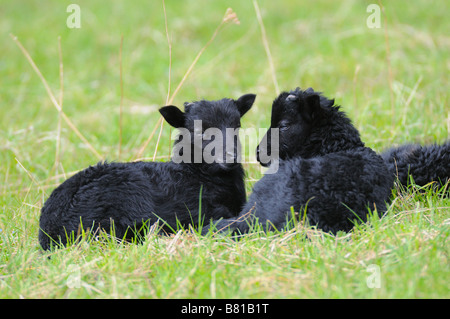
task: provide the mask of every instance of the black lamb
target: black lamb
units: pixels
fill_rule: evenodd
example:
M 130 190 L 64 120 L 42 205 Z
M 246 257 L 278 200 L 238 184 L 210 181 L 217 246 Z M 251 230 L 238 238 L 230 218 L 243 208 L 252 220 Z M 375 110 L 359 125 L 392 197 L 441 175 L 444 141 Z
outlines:
M 191 225 L 195 227 L 200 223 L 211 219 L 226 218 L 237 216 L 245 203 L 244 170 L 238 159 L 240 145 L 236 136 L 228 132 L 240 128 L 240 119 L 252 106 L 256 96 L 248 93 L 236 100 L 230 99 L 185 103 L 185 113 L 174 106 L 163 106 L 159 111 L 169 124 L 179 129 L 181 133 L 174 145 L 174 155 L 171 162 L 99 163 L 80 172 L 68 179 L 53 191 L 42 208 L 40 220 L 39 240 L 43 249 L 47 250 L 53 246 L 66 245 L 68 238 L 76 239 L 82 229 L 95 234 L 101 229 L 116 236 L 117 238 L 130 240 L 140 234 L 145 226 L 149 226 L 158 221 L 166 232 Z M 211 157 L 205 162 L 202 151 L 212 143 L 217 142 L 219 137 L 203 136 L 207 128 L 216 128 L 223 136 L 223 149 L 215 149 L 208 153 Z
M 252 224 L 259 223 L 264 227 L 282 229 L 293 214 L 292 210 L 301 218 L 305 215 L 310 225 L 315 225 L 324 231 L 333 233 L 351 230 L 356 222 L 365 222 L 370 211 L 375 211 L 381 216 L 386 210 L 386 204 L 389 200 L 393 183 L 393 178 L 381 157 L 361 141 L 359 133 L 350 120 L 333 102 L 311 88 L 303 91 L 298 88 L 294 91 L 281 93 L 273 102 L 271 120 L 271 127 L 257 149 L 257 157 L 261 164 L 271 168 L 278 166 L 276 172 L 264 175 L 254 186 L 253 191 L 238 217 L 223 219 L 215 223 L 215 228 L 220 231 L 231 230 L 238 233 L 248 232 Z M 271 134 L 279 133 L 278 144 L 273 146 Z

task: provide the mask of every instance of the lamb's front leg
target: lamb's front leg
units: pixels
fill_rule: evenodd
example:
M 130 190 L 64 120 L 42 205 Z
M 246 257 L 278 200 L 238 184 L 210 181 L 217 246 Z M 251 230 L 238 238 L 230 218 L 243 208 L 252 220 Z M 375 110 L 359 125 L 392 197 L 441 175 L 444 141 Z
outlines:
M 224 233 L 229 232 L 234 233 L 238 233 L 242 234 L 248 232 L 249 228 L 248 221 L 240 216 L 241 217 L 237 217 L 212 221 L 210 225 L 205 225 L 202 229 L 202 235 L 205 235 L 212 229 L 214 233 Z

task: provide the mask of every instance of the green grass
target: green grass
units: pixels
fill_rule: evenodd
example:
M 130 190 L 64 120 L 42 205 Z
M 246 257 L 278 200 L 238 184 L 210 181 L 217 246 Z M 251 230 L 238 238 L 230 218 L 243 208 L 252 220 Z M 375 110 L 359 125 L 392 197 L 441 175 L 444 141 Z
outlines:
M 63 120 L 58 139 L 58 114 L 38 77 L 10 35 L 14 34 L 28 51 L 58 100 L 60 93 L 58 39 L 60 35 L 64 69 L 63 111 L 99 153 L 107 160 L 118 160 L 120 87 L 119 66 L 120 39 L 123 34 L 123 87 L 124 91 L 122 161 L 132 160 L 159 120 L 157 108 L 165 103 L 167 97 L 169 58 L 162 3 L 158 1 L 115 1 L 109 4 L 80 0 L 82 26 L 79 30 L 66 28 L 66 3 L 47 0 L 3 3 L 0 12 L 0 161 L 0 298 L 345 298 L 450 298 L 450 271 L 449 264 L 450 200 L 438 192 L 411 188 L 403 192 L 393 190 L 393 202 L 386 217 L 357 227 L 352 233 L 333 236 L 299 225 L 286 233 L 252 234 L 236 242 L 228 237 L 204 237 L 184 232 L 165 238 L 151 232 L 143 245 L 118 244 L 112 241 L 86 242 L 50 253 L 40 251 L 37 238 L 40 209 L 51 191 L 67 176 L 99 161 Z M 378 151 L 395 144 L 408 142 L 441 143 L 449 137 L 448 83 L 450 38 L 446 2 L 398 1 L 384 3 L 386 15 L 379 30 L 366 27 L 368 1 L 317 1 L 310 3 L 259 1 L 279 86 L 282 90 L 311 86 L 337 101 L 354 121 L 367 145 Z M 172 93 L 198 53 L 210 39 L 228 7 L 232 7 L 239 17 L 240 25 L 227 24 L 207 48 L 172 102 L 177 106 L 188 100 L 233 97 L 252 92 L 258 95 L 255 105 L 243 120 L 242 127 L 268 127 L 271 102 L 276 95 L 253 4 L 249 1 L 206 2 L 190 1 L 166 1 L 168 27 L 172 45 Z M 167 160 L 170 149 L 170 129 L 165 124 L 157 151 L 158 160 Z M 248 192 L 261 174 L 258 165 L 246 164 Z M 159 128 L 142 156 L 151 159 L 155 152 Z M 391 77 L 388 70 L 385 31 L 386 21 L 390 50 Z M 57 140 L 60 144 L 60 163 L 55 169 Z M 371 286 L 374 278 L 379 280 L 379 288 Z

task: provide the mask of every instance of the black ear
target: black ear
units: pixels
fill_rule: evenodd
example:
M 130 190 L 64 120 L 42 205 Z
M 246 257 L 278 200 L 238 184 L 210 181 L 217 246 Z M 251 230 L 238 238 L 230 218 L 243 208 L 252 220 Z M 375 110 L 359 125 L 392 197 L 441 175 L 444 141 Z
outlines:
M 300 112 L 305 120 L 308 122 L 311 122 L 317 118 L 320 114 L 321 109 L 320 104 L 320 96 L 316 94 L 312 94 L 314 95 L 310 95 L 305 98 L 304 103 L 300 109 Z
M 235 101 L 237 105 L 241 117 L 251 108 L 256 98 L 256 95 L 254 94 L 245 94 Z
M 170 125 L 176 128 L 184 127 L 185 125 L 185 113 L 184 113 L 179 109 L 175 106 L 171 105 L 167 106 L 165 106 L 159 109 L 159 111 L 161 114 Z

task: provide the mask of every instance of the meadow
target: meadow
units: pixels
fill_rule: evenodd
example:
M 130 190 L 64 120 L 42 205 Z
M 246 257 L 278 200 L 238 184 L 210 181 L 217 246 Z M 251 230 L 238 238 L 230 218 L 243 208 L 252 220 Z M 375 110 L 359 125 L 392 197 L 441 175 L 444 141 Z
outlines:
M 444 190 L 435 191 L 430 187 L 393 188 L 390 208 L 384 218 L 372 217 L 368 223 L 356 226 L 352 232 L 330 235 L 300 223 L 287 232 L 253 233 L 237 241 L 228 236 L 204 237 L 184 229 L 169 237 L 151 231 L 142 245 L 121 244 L 109 239 L 86 242 L 50 252 L 41 251 L 37 238 L 41 207 L 54 188 L 74 173 L 100 161 L 170 160 L 172 130 L 160 118 L 158 108 L 167 104 L 182 106 L 183 102 L 204 99 L 236 98 L 245 93 L 257 94 L 256 105 L 243 117 L 242 128 L 265 128 L 269 127 L 271 103 L 280 91 L 311 87 L 336 100 L 352 119 L 366 145 L 377 151 L 405 143 L 441 143 L 450 138 L 449 78 L 450 64 L 450 23 L 447 17 L 448 5 L 443 1 L 387 1 L 374 3 L 380 8 L 379 25 L 371 25 L 370 1 L 179 1 L 115 1 L 107 2 L 79 0 L 80 26 L 72 28 L 68 3 L 51 0 L 37 1 L 4 1 L 0 6 L 0 204 L 0 298 L 450 298 L 450 200 Z M 247 192 L 262 175 L 259 165 L 253 160 L 245 163 Z M 250 158 L 254 150 L 247 149 Z

